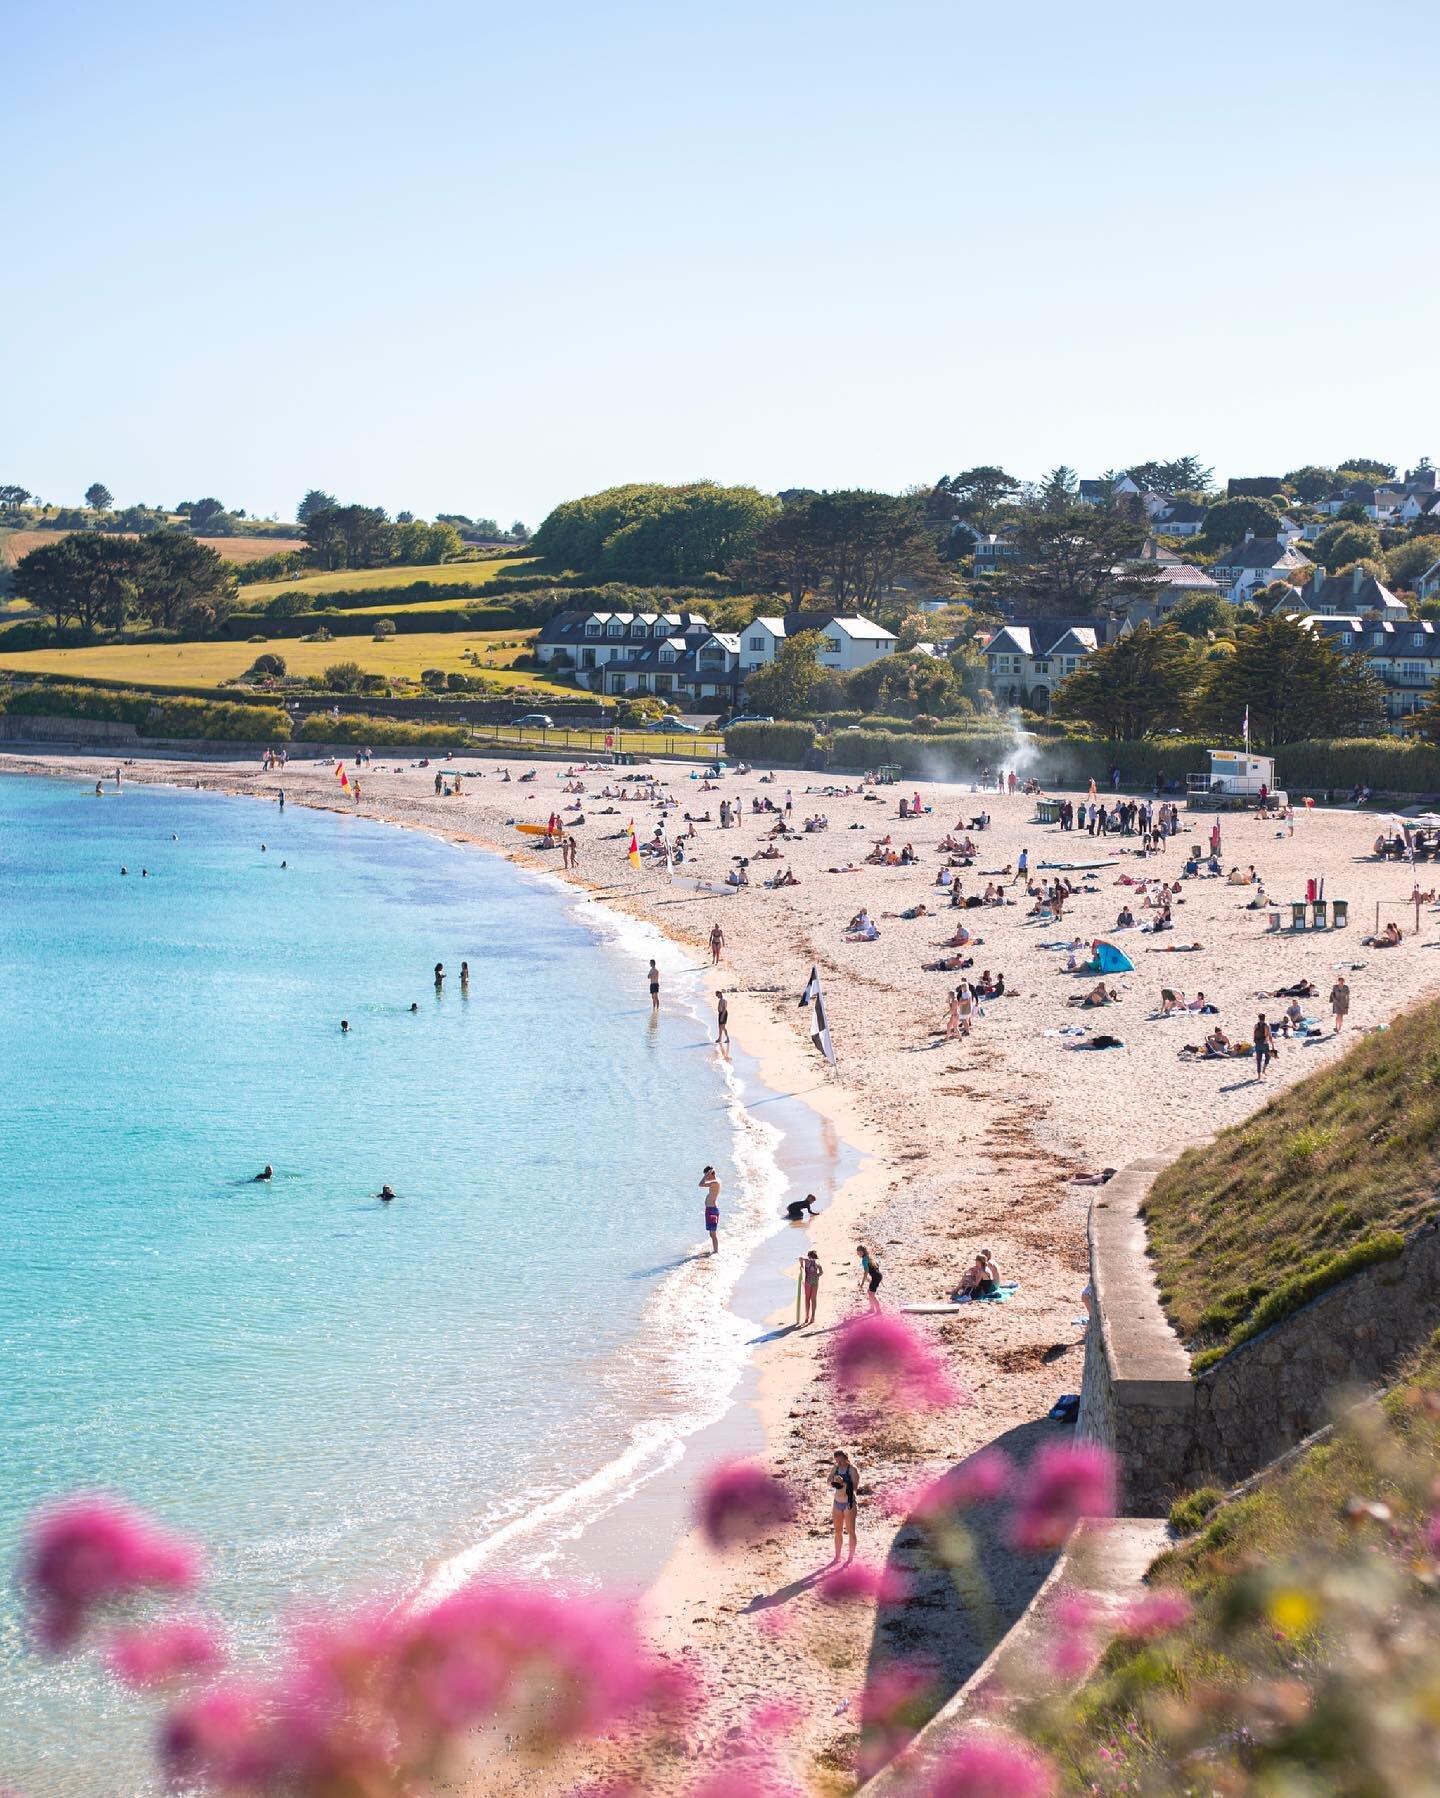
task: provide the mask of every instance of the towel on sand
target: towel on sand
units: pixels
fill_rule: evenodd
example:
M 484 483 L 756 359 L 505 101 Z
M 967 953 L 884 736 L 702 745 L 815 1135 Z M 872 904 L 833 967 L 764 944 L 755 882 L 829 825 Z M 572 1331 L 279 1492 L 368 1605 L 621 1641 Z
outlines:
M 958 1291 L 952 1295 L 952 1302 L 957 1304 L 981 1302 L 1000 1302 L 1010 1299 L 1019 1289 L 1019 1282 L 1002 1282 L 995 1292 L 977 1297 Z

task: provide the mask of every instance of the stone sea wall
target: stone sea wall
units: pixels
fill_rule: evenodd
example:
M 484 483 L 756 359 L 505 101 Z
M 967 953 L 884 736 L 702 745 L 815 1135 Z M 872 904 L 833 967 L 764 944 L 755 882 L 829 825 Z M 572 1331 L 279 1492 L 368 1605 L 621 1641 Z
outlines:
M 1147 1253 L 1140 1207 L 1163 1161 L 1147 1161 L 1125 1168 L 1098 1194 L 1090 1215 L 1089 1246 L 1095 1317 L 1087 1338 L 1078 1435 L 1111 1448 L 1120 1466 L 1123 1509 L 1133 1516 L 1164 1510 L 1177 1494 L 1206 1484 L 1230 1487 L 1328 1423 L 1339 1396 L 1386 1382 L 1440 1325 L 1440 1222 L 1427 1225 L 1412 1237 L 1399 1258 L 1363 1269 L 1191 1379 L 1188 1355 L 1162 1313 Z

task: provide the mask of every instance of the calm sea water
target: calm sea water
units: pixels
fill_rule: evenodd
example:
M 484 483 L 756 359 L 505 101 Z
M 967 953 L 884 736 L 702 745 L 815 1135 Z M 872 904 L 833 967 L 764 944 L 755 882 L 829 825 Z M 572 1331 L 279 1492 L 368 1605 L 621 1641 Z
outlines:
M 491 1561 L 541 1578 L 580 1578 L 576 1532 L 647 1475 L 676 1461 L 686 1435 L 718 1414 L 740 1371 L 748 1329 L 727 1308 L 745 1248 L 776 1228 L 775 1129 L 754 1121 L 708 1043 L 699 977 L 682 956 L 499 859 L 353 818 L 147 787 L 105 794 L 62 781 L 0 779 L 0 1195 L 0 1558 L 12 1565 L 21 1518 L 36 1501 L 82 1486 L 121 1491 L 204 1538 L 213 1554 L 216 1602 L 248 1654 L 265 1655 L 276 1616 L 302 1597 L 411 1588 Z M 140 1713 L 84 1664 L 46 1665 L 27 1652 L 9 1591 L 0 1596 L 0 1770 L 33 1798 L 106 1798 L 143 1790 Z M 710 1160 L 723 1176 L 726 1253 L 705 1260 L 697 1173 Z M 667 1005 L 651 1020 L 643 957 L 658 953 Z M 430 970 L 440 959 L 451 975 L 437 995 Z M 401 1195 L 389 1208 L 373 1197 L 385 1181 Z

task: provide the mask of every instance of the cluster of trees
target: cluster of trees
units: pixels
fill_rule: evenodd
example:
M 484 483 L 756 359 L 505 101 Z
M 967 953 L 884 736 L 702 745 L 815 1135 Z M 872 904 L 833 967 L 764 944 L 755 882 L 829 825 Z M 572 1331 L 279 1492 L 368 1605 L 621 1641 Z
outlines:
M 1054 691 L 1051 716 L 1079 721 L 1117 740 L 1131 740 L 1189 724 L 1226 739 L 1238 738 L 1248 708 L 1252 743 L 1271 746 L 1309 738 L 1366 736 L 1384 729 L 1384 691 L 1363 656 L 1343 654 L 1324 638 L 1280 614 L 1239 624 L 1233 642 L 1204 643 L 1169 621 L 1159 626 L 1144 625 L 1091 655 Z
M 807 593 L 824 592 L 837 610 L 874 604 L 903 577 L 943 582 L 934 533 L 927 521 L 925 499 L 916 495 L 895 496 L 867 489 L 832 492 L 801 491 L 787 496 L 783 507 L 769 518 L 757 535 L 751 555 L 733 565 L 734 572 L 766 589 L 780 589 L 798 607 Z
M 30 552 L 18 562 L 13 579 L 17 593 L 49 616 L 58 631 L 74 625 L 88 632 L 100 629 L 119 630 L 138 619 L 163 629 L 209 629 L 232 609 L 234 585 L 229 568 L 212 548 L 190 537 L 160 530 L 139 539 L 91 533 L 70 534 Z
M 329 503 L 303 506 L 303 530 L 310 558 L 315 566 L 325 570 L 378 568 L 389 565 L 435 564 L 459 558 L 465 547 L 454 525 L 441 522 L 431 524 L 411 518 L 391 522 L 383 508 L 338 504 L 321 495 Z
M 705 481 L 676 486 L 634 484 L 617 487 L 561 504 L 551 511 L 533 535 L 532 547 L 554 565 L 582 573 L 629 579 L 685 581 L 741 564 L 753 555 L 762 530 L 780 511 L 780 502 L 749 487 L 727 487 Z

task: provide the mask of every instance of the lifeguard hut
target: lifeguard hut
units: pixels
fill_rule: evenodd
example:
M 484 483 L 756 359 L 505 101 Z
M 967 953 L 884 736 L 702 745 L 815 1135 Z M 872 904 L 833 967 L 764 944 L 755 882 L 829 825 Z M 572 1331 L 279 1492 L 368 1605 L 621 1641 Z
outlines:
M 1187 776 L 1188 809 L 1242 809 L 1259 803 L 1263 791 L 1268 801 L 1286 804 L 1288 795 L 1276 789 L 1274 759 L 1244 751 L 1210 750 L 1208 773 L 1193 773 Z

